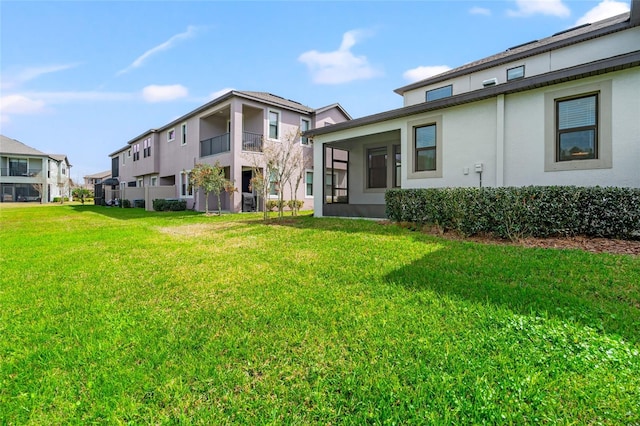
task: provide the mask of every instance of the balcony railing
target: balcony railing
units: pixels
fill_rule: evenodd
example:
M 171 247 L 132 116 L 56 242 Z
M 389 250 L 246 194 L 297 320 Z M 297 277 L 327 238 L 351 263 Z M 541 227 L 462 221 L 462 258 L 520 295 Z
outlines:
M 247 132 L 243 132 L 243 138 L 242 147 L 243 151 L 263 152 L 263 135 L 254 133 Z
M 215 137 L 200 141 L 200 157 L 208 156 L 230 151 L 230 133 L 226 133 Z
M 40 175 L 42 171 L 41 169 L 34 169 L 14 168 L 0 168 L 0 176 L 11 176 L 32 177 L 36 177 Z

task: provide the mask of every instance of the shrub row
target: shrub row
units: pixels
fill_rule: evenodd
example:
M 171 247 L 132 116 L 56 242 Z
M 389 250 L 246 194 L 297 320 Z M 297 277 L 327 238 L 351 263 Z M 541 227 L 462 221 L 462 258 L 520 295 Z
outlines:
M 186 210 L 186 200 L 168 199 L 154 199 L 152 203 L 153 203 L 153 209 L 156 211 L 182 211 Z
M 385 196 L 387 217 L 394 221 L 436 226 L 443 231 L 452 230 L 468 236 L 482 233 L 486 233 L 513 240 L 528 236 L 539 237 L 584 235 L 598 237 L 630 239 L 640 239 L 640 189 L 610 187 L 531 186 L 525 187 L 479 188 L 406 189 L 388 190 Z
M 283 201 L 277 200 L 267 200 L 266 206 L 268 211 L 272 211 L 277 208 L 279 209 L 281 205 L 284 210 L 285 205 L 291 210 L 296 209 L 300 209 L 305 203 L 301 200 L 287 200 L 289 201 L 281 200 Z

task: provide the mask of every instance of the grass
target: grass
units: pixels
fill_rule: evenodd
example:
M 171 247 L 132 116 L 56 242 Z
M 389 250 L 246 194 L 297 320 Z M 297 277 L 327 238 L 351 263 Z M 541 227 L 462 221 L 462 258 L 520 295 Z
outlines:
M 307 216 L 263 223 L 258 215 L 245 214 L 208 217 L 194 212 L 150 213 L 141 210 L 68 205 L 0 208 L 0 424 L 85 424 L 89 423 L 280 424 L 640 424 L 640 261 L 638 257 L 479 244 L 446 240 L 371 221 L 311 218 Z

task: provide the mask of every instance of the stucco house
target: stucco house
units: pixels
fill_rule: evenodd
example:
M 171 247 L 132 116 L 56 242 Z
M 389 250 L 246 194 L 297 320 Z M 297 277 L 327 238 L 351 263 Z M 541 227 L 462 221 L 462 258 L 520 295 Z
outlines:
M 404 100 L 404 107 L 305 132 L 314 142 L 314 170 L 314 186 L 324 190 L 315 192 L 314 211 L 317 216 L 350 216 L 385 217 L 384 192 L 391 188 L 469 187 L 488 186 L 566 185 L 640 187 L 640 1 L 633 0 L 630 13 L 558 32 L 549 37 L 512 47 L 494 55 L 395 90 Z
M 177 198 L 186 200 L 188 209 L 204 210 L 204 200 L 189 183 L 189 171 L 198 163 L 213 164 L 217 162 L 223 167 L 226 177 L 234 182 L 239 192 L 231 194 L 222 193 L 221 210 L 236 212 L 255 208 L 255 196 L 250 189 L 250 181 L 253 176 L 253 171 L 260 162 L 265 144 L 278 144 L 300 131 L 342 122 L 352 118 L 338 103 L 317 110 L 266 92 L 240 91 L 233 90 L 157 129 L 152 129 L 132 139 L 122 148 L 110 154 L 112 165 L 111 176 L 119 181 L 117 193 L 106 191 L 105 198 L 144 199 L 146 207 L 150 210 L 152 200 L 156 198 Z M 303 154 L 304 180 L 298 188 L 297 199 L 305 202 L 305 208 L 313 208 L 313 149 L 309 138 L 295 136 L 296 146 Z M 209 208 L 217 209 L 217 198 L 210 193 Z M 283 189 L 285 200 L 293 199 L 287 186 Z
M 83 188 L 93 191 L 96 184 L 100 184 L 107 179 L 111 178 L 111 170 L 108 170 L 89 175 L 83 176 L 84 181 Z
M 47 154 L 14 139 L 0 135 L 0 202 L 24 202 L 28 201 L 51 202 L 56 197 L 64 196 L 69 198 L 71 185 L 70 172 L 71 165 L 66 155 Z

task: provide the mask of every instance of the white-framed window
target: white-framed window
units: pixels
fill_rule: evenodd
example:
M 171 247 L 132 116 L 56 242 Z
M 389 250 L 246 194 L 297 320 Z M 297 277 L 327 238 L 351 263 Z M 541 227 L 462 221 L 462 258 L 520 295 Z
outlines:
M 150 186 L 158 186 L 158 177 L 156 176 L 151 176 L 150 179 Z
M 277 175 L 276 171 L 271 171 L 269 177 L 269 195 L 270 197 L 274 197 L 278 195 L 279 189 L 279 185 L 277 181 Z
M 128 157 L 130 158 L 132 155 L 132 150 L 130 149 L 128 149 L 127 154 Z
M 167 141 L 170 142 L 175 140 L 175 128 L 173 128 L 167 131 Z
M 181 172 L 180 177 L 180 196 L 183 198 L 193 198 L 193 188 L 189 180 L 190 169 L 189 170 Z
M 148 138 L 143 141 L 143 156 L 144 158 L 152 156 L 151 155 L 151 138 Z
M 143 178 L 138 178 L 137 181 L 137 185 L 135 186 L 139 187 L 143 187 L 144 186 L 144 182 Z
M 133 147 L 133 160 L 134 162 L 139 160 L 140 158 L 140 144 L 135 144 Z
M 313 171 L 311 170 L 306 170 L 305 173 L 305 197 L 310 198 L 314 197 L 313 196 Z
M 305 118 L 301 118 L 300 125 L 300 132 L 302 133 L 310 129 L 310 120 Z M 300 141 L 302 145 L 309 145 L 310 142 L 308 137 L 306 137 L 302 136 Z
M 186 145 L 187 143 L 187 123 L 183 123 L 181 126 L 181 145 Z
M 127 156 L 123 153 L 122 156 L 122 164 L 125 165 L 126 159 Z M 128 150 L 129 156 L 130 158 L 130 151 L 132 150 Z
M 275 140 L 279 140 L 280 128 L 280 114 L 278 111 L 270 110 L 268 112 L 268 134 L 269 138 Z
M 449 85 L 427 91 L 426 94 L 426 100 L 427 102 L 436 100 L 452 96 L 452 85 Z

